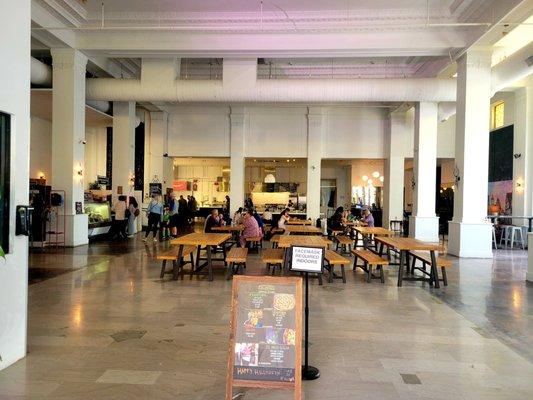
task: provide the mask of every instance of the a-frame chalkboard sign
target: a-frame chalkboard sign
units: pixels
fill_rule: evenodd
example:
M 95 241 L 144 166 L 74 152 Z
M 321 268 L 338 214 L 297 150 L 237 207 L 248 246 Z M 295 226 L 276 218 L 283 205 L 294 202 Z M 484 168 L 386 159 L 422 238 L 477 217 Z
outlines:
M 233 387 L 241 387 L 294 390 L 294 400 L 301 400 L 302 289 L 302 279 L 297 277 L 239 276 L 235 276 L 233 280 L 228 366 L 226 388 L 226 400 L 232 400 Z

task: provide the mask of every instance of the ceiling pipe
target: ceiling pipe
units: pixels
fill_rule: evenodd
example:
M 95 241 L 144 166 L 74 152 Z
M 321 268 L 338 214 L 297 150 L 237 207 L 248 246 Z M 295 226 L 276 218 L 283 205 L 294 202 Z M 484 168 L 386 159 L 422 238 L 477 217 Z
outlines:
M 45 87 L 50 88 L 52 87 L 52 83 L 53 71 L 52 67 L 40 61 L 33 57 L 31 57 L 31 65 L 30 80 L 32 84 Z M 110 112 L 110 102 L 103 100 L 99 101 L 91 100 L 87 100 L 86 104 L 95 109 L 104 113 Z
M 105 78 L 87 79 L 86 88 L 87 98 L 99 100 L 130 101 L 207 102 L 325 102 L 349 102 L 382 101 L 402 102 L 409 101 L 454 101 L 456 97 L 456 86 L 455 79 L 422 78 L 379 79 L 294 79 L 256 80 L 253 85 L 225 84 L 220 80 L 207 81 L 203 80 L 166 80 L 154 77 L 148 80 L 132 79 L 111 79 Z

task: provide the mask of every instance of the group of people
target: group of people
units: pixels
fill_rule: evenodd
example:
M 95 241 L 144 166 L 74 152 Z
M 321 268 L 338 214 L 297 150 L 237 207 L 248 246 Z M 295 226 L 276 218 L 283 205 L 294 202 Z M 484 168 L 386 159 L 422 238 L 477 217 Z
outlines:
M 113 207 L 115 213 L 115 217 L 112 223 L 110 234 L 112 239 L 125 239 L 132 236 L 136 233 L 135 220 L 140 212 L 138 203 L 134 196 L 119 195 L 118 198 Z
M 328 221 L 328 228 L 336 230 L 340 230 L 346 227 L 345 222 L 354 222 L 359 221 L 363 223 L 369 227 L 374 227 L 374 220 L 373 216 L 371 212 L 368 208 L 360 209 L 353 207 L 351 208 L 350 212 L 345 211 L 343 207 L 338 207 L 335 212 L 332 216 Z
M 246 209 L 240 207 L 235 213 L 232 220 L 226 221 L 223 215 L 218 212 L 218 209 L 213 209 L 207 218 L 205 223 L 204 230 L 207 233 L 217 232 L 212 228 L 223 226 L 228 223 L 232 223 L 235 225 L 243 225 L 244 228 L 239 237 L 239 243 L 241 247 L 246 247 L 246 238 L 255 238 L 259 237 L 262 238 L 265 234 L 265 225 L 260 215 L 253 209 L 248 208 Z

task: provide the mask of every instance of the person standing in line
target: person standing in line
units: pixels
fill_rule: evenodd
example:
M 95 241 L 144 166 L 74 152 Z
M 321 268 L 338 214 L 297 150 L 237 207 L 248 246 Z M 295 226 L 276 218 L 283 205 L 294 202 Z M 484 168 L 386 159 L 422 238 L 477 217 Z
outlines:
M 198 210 L 198 208 L 197 201 L 194 196 L 191 196 L 191 224 L 194 225 L 196 214 Z
M 176 199 L 176 195 L 175 191 L 170 193 L 169 204 L 169 211 L 170 219 L 169 223 L 170 227 L 170 233 L 173 237 L 177 237 L 177 228 L 179 224 L 179 205 L 177 200 Z
M 127 209 L 126 200 L 127 197 L 123 195 L 119 195 L 117 200 L 113 206 L 113 209 L 115 213 L 115 217 L 112 226 L 112 238 L 114 239 L 118 237 L 123 239 L 127 237 L 126 232 L 126 223 L 127 225 L 126 212 Z
M 136 228 L 135 223 L 136 218 L 139 214 L 139 210 L 137 201 L 136 201 L 135 197 L 131 196 L 129 198 L 129 203 L 128 208 L 129 212 L 128 221 L 128 227 L 127 229 L 128 237 L 132 237 L 136 232 Z
M 185 225 L 187 221 L 187 212 L 188 214 L 187 200 L 182 196 L 184 195 L 180 195 L 180 197 L 178 201 L 178 212 L 179 216 L 180 226 L 185 226 Z
M 153 195 L 147 209 L 148 219 L 148 226 L 143 241 L 146 242 L 151 231 L 153 232 L 153 241 L 157 243 L 157 233 L 160 222 L 162 217 L 163 211 L 163 205 L 160 200 L 160 195 Z

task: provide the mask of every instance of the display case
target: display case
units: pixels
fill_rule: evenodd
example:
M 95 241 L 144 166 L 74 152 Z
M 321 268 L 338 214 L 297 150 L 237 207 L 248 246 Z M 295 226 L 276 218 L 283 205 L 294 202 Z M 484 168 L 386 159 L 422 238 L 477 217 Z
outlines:
M 89 225 L 89 229 L 98 227 L 109 226 L 111 225 L 111 209 L 109 203 L 107 202 L 98 203 L 94 202 L 86 202 L 84 206 L 84 211 L 88 216 Z

